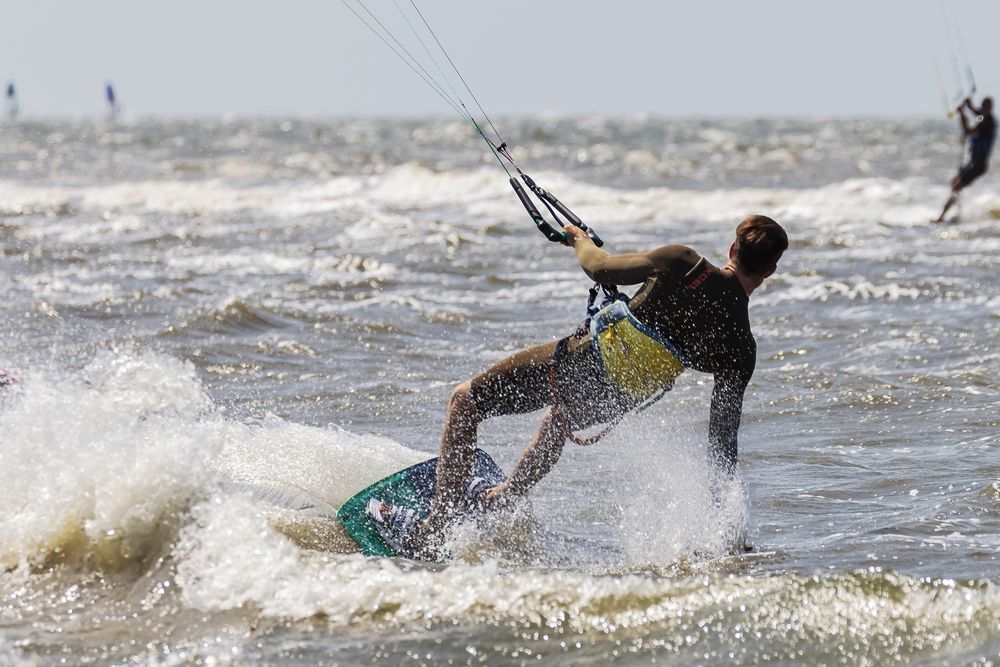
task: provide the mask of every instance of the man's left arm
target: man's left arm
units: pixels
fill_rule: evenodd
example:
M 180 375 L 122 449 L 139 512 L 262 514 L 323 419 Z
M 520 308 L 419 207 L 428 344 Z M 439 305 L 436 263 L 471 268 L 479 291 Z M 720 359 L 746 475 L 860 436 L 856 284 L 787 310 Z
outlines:
M 743 398 L 750 375 L 731 371 L 723 371 L 715 375 L 709 422 L 709 454 L 712 461 L 719 465 L 727 472 L 731 474 L 735 473 L 737 461 L 737 435 L 741 419 Z

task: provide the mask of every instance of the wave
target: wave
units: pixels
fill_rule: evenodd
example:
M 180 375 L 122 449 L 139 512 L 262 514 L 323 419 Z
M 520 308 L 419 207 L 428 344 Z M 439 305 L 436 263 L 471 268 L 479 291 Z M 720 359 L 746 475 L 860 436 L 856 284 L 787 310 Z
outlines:
M 21 371 L 22 381 L 4 403 L 2 414 L 4 464 L 0 468 L 0 531 L 4 535 L 2 561 L 8 568 L 23 561 L 42 562 L 51 557 L 69 558 L 82 557 L 119 565 L 162 547 L 159 527 L 165 517 L 172 517 L 188 506 L 191 497 L 205 487 L 210 459 L 221 443 L 191 428 L 176 428 L 180 424 L 197 424 L 197 415 L 208 407 L 208 400 L 194 379 L 194 368 L 171 360 L 136 360 L 103 352 L 83 373 L 74 377 L 56 377 Z
M 787 282 L 780 291 L 769 292 L 759 303 L 769 306 L 782 301 L 801 301 L 824 302 L 831 300 L 856 301 L 886 301 L 915 300 L 923 294 L 920 289 L 895 283 L 875 284 L 862 277 L 856 277 L 854 281 L 832 280 L 818 281 L 797 277 L 794 282 L 782 280 L 779 276 L 778 283 Z
M 249 212 L 284 219 L 322 214 L 378 211 L 452 208 L 465 214 L 494 221 L 521 214 L 504 176 L 494 169 L 438 170 L 408 162 L 373 176 L 338 176 L 324 181 L 292 181 L 277 185 L 246 185 L 224 180 L 185 181 L 151 180 L 102 185 L 50 186 L 0 180 L 0 195 L 6 214 L 16 217 L 51 216 L 53 220 L 73 216 L 137 213 L 194 216 Z M 913 177 L 897 180 L 882 177 L 854 178 L 809 188 L 747 187 L 700 190 L 661 186 L 640 188 L 609 187 L 579 180 L 564 172 L 540 171 L 535 179 L 574 207 L 586 219 L 612 226 L 673 219 L 709 221 L 739 219 L 753 210 L 818 226 L 846 223 L 879 224 L 886 227 L 923 226 L 935 215 L 947 193 L 946 184 Z M 1000 190 L 984 185 L 965 201 L 970 217 L 985 222 L 995 221 L 1000 207 Z
M 317 507 L 334 508 L 368 484 L 418 460 L 421 455 L 386 439 L 291 424 L 275 418 L 248 424 L 228 420 L 207 397 L 191 364 L 153 353 L 134 355 L 101 351 L 83 370 L 71 374 L 19 368 L 20 383 L 6 388 L 0 408 L 0 426 L 4 433 L 0 471 L 0 562 L 4 567 L 41 566 L 53 559 L 116 569 L 166 552 L 198 505 L 233 496 L 255 499 L 250 487 L 296 489 Z M 265 495 L 256 498 L 255 515 L 270 515 L 290 532 L 298 530 L 295 513 L 281 515 L 282 506 Z M 331 524 L 329 512 L 320 518 Z M 300 516 L 313 523 L 316 516 Z
M 171 333 L 176 333 L 182 330 L 202 330 L 215 334 L 259 332 L 282 328 L 288 324 L 282 316 L 262 305 L 249 302 L 243 299 L 231 298 L 216 306 L 202 311 L 192 321 L 171 329 Z
M 5 388 L 0 407 L 0 427 L 6 435 L 0 453 L 0 534 L 4 534 L 0 560 L 5 567 L 36 566 L 55 560 L 115 568 L 165 553 L 188 523 L 219 503 L 246 502 L 247 522 L 262 521 L 291 543 L 328 551 L 353 550 L 333 518 L 334 510 L 363 487 L 427 456 L 382 437 L 354 434 L 334 426 L 323 428 L 294 424 L 273 416 L 246 422 L 233 420 L 208 397 L 193 365 L 161 354 L 101 351 L 76 372 L 61 372 L 40 368 L 19 368 L 20 383 Z M 626 558 L 631 562 L 703 552 L 725 552 L 724 535 L 732 533 L 723 517 L 741 517 L 742 498 L 719 493 L 723 505 L 706 513 L 714 501 L 705 491 L 706 466 L 694 453 L 683 484 L 639 469 L 623 472 L 642 493 L 618 498 L 637 534 Z M 658 427 L 640 419 L 623 431 L 637 449 L 644 441 L 659 442 L 644 431 Z M 664 527 L 663 505 L 687 527 L 678 534 Z M 565 555 L 566 547 L 540 543 Z M 643 457 L 629 456 L 620 461 L 639 462 Z M 678 458 L 672 472 L 685 464 Z M 657 490 L 670 487 L 667 497 Z
M 837 659 L 849 644 L 867 652 L 864 664 L 882 664 L 926 652 L 990 641 L 1000 610 L 1000 591 L 991 582 L 914 578 L 879 568 L 839 574 L 804 576 L 795 574 L 739 575 L 740 559 L 716 564 L 722 573 L 653 575 L 538 568 L 509 570 L 493 562 L 437 568 L 403 566 L 390 560 L 298 552 L 249 516 L 236 502 L 207 508 L 185 532 L 177 553 L 181 562 L 177 577 L 185 604 L 210 613 L 252 606 L 264 617 L 284 620 L 321 618 L 332 628 L 414 628 L 493 626 L 523 637 L 536 635 L 596 643 L 609 636 L 619 641 L 643 636 L 661 651 L 707 654 L 723 651 L 735 652 L 751 664 L 765 656 L 793 660 L 805 655 Z
M 461 557 L 447 568 L 361 557 L 330 517 L 334 509 L 361 487 L 426 456 L 385 438 L 291 423 L 274 416 L 247 422 L 233 420 L 207 397 L 191 365 L 163 355 L 102 352 L 76 373 L 21 368 L 21 381 L 0 397 L 0 426 L 5 434 L 0 471 L 1 592 L 23 591 L 8 600 L 24 620 L 65 608 L 84 615 L 115 600 L 120 615 L 170 609 L 153 621 L 157 634 L 170 634 L 177 609 L 197 615 L 238 613 L 258 624 L 297 622 L 365 635 L 482 626 L 519 638 L 539 635 L 593 645 L 614 641 L 634 652 L 734 655 L 737 663 L 783 660 L 835 661 L 854 646 L 872 665 L 988 644 L 1000 617 L 1000 592 L 992 582 L 911 577 L 876 567 L 862 571 L 809 575 L 781 570 L 782 554 L 721 555 L 718 536 L 731 528 L 704 511 L 712 503 L 702 468 L 678 451 L 667 468 L 648 466 L 650 453 L 663 439 L 643 437 L 643 429 L 662 430 L 649 415 L 619 433 L 635 450 L 625 457 L 631 492 L 606 501 L 622 506 L 624 532 L 634 536 L 623 565 L 580 566 L 571 560 L 555 567 L 532 548 L 573 550 L 581 543 L 548 541 L 537 525 L 496 526 L 496 541 L 458 532 L 453 541 Z M 738 484 L 725 491 L 721 514 L 731 523 L 746 511 Z M 509 544 L 516 533 L 538 543 L 520 552 Z M 77 592 L 34 607 L 51 590 Z M 997 494 L 993 484 L 980 491 L 991 499 Z M 102 586 L 88 585 L 99 571 Z

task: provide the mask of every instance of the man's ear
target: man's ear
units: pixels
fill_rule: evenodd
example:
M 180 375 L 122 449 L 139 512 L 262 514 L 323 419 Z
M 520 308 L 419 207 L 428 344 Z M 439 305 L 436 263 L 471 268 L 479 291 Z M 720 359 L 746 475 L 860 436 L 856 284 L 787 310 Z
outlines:
M 728 256 L 729 259 L 732 260 L 735 258 L 735 241 L 733 241 L 730 246 Z

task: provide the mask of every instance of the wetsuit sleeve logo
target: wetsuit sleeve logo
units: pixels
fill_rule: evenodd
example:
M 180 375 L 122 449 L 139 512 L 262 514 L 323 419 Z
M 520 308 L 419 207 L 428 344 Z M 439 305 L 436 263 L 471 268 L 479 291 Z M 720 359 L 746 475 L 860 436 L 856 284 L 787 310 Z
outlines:
M 704 257 L 701 257 L 691 270 L 685 275 L 685 279 L 688 279 L 685 285 L 685 289 L 697 289 L 707 279 L 710 274 L 710 269 Z M 699 267 L 704 267 L 698 274 Z M 692 279 L 692 274 L 695 274 Z

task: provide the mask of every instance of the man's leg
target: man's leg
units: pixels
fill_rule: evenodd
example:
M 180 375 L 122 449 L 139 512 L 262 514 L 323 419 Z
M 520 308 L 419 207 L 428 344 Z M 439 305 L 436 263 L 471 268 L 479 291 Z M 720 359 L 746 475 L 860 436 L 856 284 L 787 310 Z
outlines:
M 933 221 L 938 223 L 943 222 L 948 211 L 956 202 L 959 196 L 959 193 L 964 186 L 963 177 L 964 167 L 955 174 L 951 180 L 951 192 L 938 218 Z
M 444 528 L 462 502 L 465 486 L 470 478 L 473 465 L 477 427 L 480 421 L 474 404 L 466 392 L 456 391 L 449 408 L 449 415 L 437 470 L 435 510 L 428 519 L 427 529 L 434 531 Z M 565 434 L 552 415 L 551 408 L 545 413 L 535 436 L 504 481 L 486 493 L 487 505 L 500 507 L 522 496 L 550 472 L 560 458 L 566 439 Z
M 942 210 L 938 218 L 934 222 L 938 223 L 943 222 L 947 213 L 957 200 L 959 192 L 959 190 L 953 189 Z
M 456 387 L 450 401 L 440 447 L 435 496 L 430 514 L 424 523 L 417 540 L 424 542 L 447 527 L 461 506 L 466 485 L 471 477 L 479 424 L 490 416 L 525 413 L 540 409 L 549 403 L 548 364 L 557 343 L 553 342 L 524 349 L 495 364 L 480 375 Z M 525 453 L 535 448 L 534 441 Z
M 430 514 L 423 528 L 430 533 L 435 533 L 445 528 L 460 506 L 464 490 L 472 472 L 479 425 L 482 419 L 471 393 L 471 380 L 458 386 L 453 393 L 449 404 L 440 447 L 436 476 L 435 496 Z

